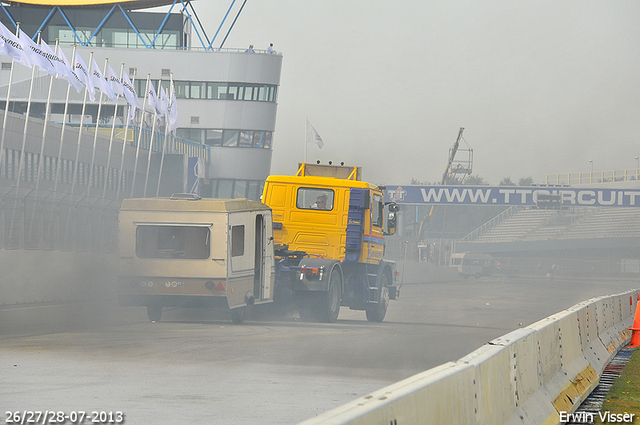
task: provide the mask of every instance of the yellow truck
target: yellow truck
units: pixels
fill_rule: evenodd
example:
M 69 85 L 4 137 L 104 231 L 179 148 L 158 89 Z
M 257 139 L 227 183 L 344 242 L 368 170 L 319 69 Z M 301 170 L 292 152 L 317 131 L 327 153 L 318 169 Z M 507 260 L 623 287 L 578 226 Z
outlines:
M 384 203 L 382 188 L 361 180 L 361 168 L 355 167 L 301 163 L 294 176 L 269 176 L 265 183 L 262 201 L 271 208 L 273 216 L 273 231 L 276 266 L 276 301 L 290 297 L 297 303 L 301 318 L 333 323 L 337 319 L 341 305 L 357 310 L 364 310 L 369 321 L 380 322 L 384 319 L 390 299 L 397 299 L 401 289 L 396 283 L 397 275 L 395 262 L 384 259 L 384 236 L 395 232 L 395 217 L 398 207 L 395 203 Z
M 275 272 L 271 210 L 260 202 L 243 199 L 204 199 L 192 194 L 179 194 L 168 198 L 124 199 L 119 215 L 119 244 L 118 299 L 121 306 L 146 306 L 150 321 L 160 321 L 163 308 L 197 307 L 229 309 L 233 322 L 238 323 L 244 320 L 246 305 L 273 302 Z

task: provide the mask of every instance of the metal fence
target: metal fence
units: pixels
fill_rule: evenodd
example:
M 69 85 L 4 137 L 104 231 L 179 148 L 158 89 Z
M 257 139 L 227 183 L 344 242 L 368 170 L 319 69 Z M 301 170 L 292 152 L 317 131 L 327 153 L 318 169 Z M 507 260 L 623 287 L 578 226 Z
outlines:
M 61 250 L 85 252 L 115 252 L 117 248 L 118 205 L 114 202 L 108 203 L 99 203 L 99 200 L 90 200 L 85 198 L 80 200 L 64 199 L 57 200 L 37 198 L 33 196 L 21 196 L 9 194 L 0 198 L 0 249 L 15 250 L 23 249 L 32 250 Z
M 616 170 L 604 171 L 572 173 L 568 173 L 547 175 L 546 178 L 545 184 L 560 185 L 585 184 L 595 184 L 619 182 L 630 181 L 640 181 L 640 168 L 635 169 Z

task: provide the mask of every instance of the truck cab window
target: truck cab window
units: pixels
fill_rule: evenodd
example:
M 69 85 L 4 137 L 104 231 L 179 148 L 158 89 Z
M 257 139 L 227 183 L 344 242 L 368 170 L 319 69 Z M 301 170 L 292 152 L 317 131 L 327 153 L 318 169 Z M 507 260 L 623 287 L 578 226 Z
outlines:
M 371 218 L 373 226 L 383 228 L 383 207 L 384 207 L 383 203 L 382 196 L 378 194 L 373 194 L 372 199 L 372 207 L 371 212 L 372 216 Z
M 327 210 L 332 210 L 334 205 L 334 191 L 329 189 L 319 188 L 299 188 L 297 192 L 296 206 L 300 209 Z

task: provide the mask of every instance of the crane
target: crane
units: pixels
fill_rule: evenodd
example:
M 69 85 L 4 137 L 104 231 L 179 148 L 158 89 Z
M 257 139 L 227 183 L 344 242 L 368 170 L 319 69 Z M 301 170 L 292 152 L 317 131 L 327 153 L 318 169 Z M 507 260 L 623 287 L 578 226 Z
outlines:
M 464 127 L 460 127 L 458 135 L 454 145 L 450 148 L 448 161 L 440 183 L 441 186 L 445 184 L 447 175 L 453 173 L 458 173 L 471 174 L 472 170 L 472 148 L 466 149 L 469 153 L 469 160 L 466 162 L 467 166 L 465 167 L 462 162 L 458 162 L 457 167 L 452 168 L 457 152 L 458 152 L 464 129 Z M 418 235 L 420 240 L 422 237 L 424 224 L 429 221 L 434 211 L 434 207 L 432 204 L 429 214 L 423 218 L 420 224 Z

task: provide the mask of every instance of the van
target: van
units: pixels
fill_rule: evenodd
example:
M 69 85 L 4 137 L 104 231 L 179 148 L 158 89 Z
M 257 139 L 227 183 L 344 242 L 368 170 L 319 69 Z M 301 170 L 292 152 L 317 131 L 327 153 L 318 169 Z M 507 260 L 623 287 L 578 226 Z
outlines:
M 493 274 L 494 266 L 494 261 L 492 256 L 488 254 L 473 252 L 468 252 L 464 253 L 455 253 L 451 255 L 451 259 L 450 266 L 457 268 L 459 275 L 465 278 L 472 276 L 479 278 L 482 276 L 490 276 Z

